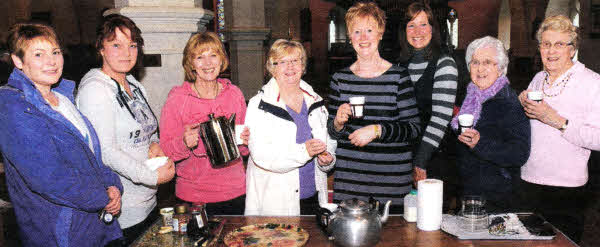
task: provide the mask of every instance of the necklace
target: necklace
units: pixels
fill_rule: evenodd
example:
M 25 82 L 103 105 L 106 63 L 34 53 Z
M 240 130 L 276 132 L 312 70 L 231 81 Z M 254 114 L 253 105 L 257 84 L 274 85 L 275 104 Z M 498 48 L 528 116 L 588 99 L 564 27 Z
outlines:
M 542 91 L 545 97 L 554 97 L 560 95 L 563 91 L 569 81 L 572 74 L 573 73 L 568 73 L 559 83 L 555 84 L 555 87 L 560 87 L 560 91 L 558 93 L 552 94 L 546 93 L 546 88 L 547 86 L 549 90 L 551 86 L 548 80 L 549 76 L 549 73 L 546 73 L 542 87 Z
M 215 84 L 213 92 L 214 92 L 214 96 L 211 97 L 211 96 L 207 94 L 203 97 L 202 93 L 198 90 L 195 84 L 195 83 L 196 82 L 192 83 L 192 86 L 196 92 L 198 96 L 198 97 L 202 98 L 211 99 L 216 99 L 219 90 L 219 86 L 218 82 L 215 81 Z

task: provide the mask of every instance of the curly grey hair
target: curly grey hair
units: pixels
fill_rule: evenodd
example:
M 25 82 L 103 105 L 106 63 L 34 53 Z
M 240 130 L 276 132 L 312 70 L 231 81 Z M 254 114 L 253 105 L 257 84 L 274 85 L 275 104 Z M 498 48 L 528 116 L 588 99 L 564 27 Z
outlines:
M 469 65 L 476 50 L 483 48 L 492 47 L 490 48 L 495 48 L 497 54 L 496 56 L 498 71 L 500 72 L 500 76 L 507 74 L 507 70 L 509 61 L 504 45 L 501 41 L 493 37 L 489 36 L 484 37 L 473 41 L 468 45 L 466 52 L 466 64 Z M 467 67 L 470 72 L 470 66 L 467 66 Z

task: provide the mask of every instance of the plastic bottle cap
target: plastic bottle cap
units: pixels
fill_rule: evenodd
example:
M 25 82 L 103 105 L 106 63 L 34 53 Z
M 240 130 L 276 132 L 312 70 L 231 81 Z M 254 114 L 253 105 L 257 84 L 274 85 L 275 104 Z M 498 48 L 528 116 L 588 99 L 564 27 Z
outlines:
M 411 190 L 410 194 L 413 195 L 417 195 L 417 190 L 413 190 L 415 189 Z

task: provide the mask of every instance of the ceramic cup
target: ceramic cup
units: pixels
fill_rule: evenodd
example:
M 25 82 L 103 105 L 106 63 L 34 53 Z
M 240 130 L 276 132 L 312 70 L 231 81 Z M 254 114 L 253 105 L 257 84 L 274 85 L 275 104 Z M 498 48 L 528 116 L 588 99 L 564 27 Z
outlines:
M 474 116 L 471 114 L 462 114 L 458 116 L 459 128 L 462 134 L 466 129 L 469 129 L 473 127 Z
M 527 93 L 528 98 L 531 100 L 538 102 L 538 103 L 542 101 L 543 97 L 543 93 L 540 91 L 531 91 Z
M 363 116 L 364 107 L 365 101 L 365 97 L 359 96 L 355 97 L 351 97 L 349 98 L 349 102 L 351 107 L 352 115 L 353 118 L 362 118 Z

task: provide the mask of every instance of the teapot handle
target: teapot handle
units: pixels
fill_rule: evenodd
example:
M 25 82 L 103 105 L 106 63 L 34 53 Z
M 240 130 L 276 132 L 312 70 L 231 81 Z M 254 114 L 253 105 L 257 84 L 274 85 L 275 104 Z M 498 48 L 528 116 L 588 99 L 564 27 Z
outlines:
M 333 239 L 330 232 L 326 229 L 328 228 L 331 217 L 333 214 L 329 209 L 321 207 L 320 206 L 317 210 L 316 215 L 316 220 L 321 229 L 327 236 L 330 240 L 334 240 Z

